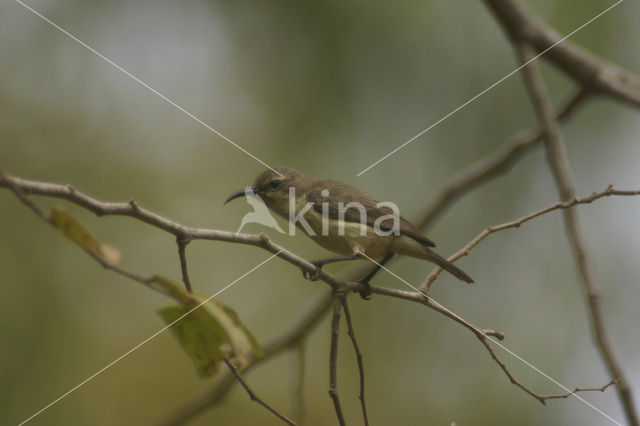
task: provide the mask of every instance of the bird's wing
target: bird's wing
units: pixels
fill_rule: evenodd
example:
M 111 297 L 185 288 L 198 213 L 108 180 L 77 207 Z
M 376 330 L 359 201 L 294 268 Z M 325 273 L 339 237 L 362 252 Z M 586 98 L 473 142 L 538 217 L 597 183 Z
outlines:
M 318 180 L 314 182 L 313 189 L 307 190 L 306 201 L 313 203 L 313 209 L 322 215 L 322 204 L 327 202 L 329 219 L 339 220 L 339 202 L 344 206 L 351 202 L 361 203 L 366 212 L 366 220 L 361 219 L 360 211 L 355 208 L 346 209 L 344 213 L 344 220 L 348 222 L 363 223 L 373 227 L 376 220 L 382 216 L 393 215 L 398 217 L 400 233 L 409 237 L 428 247 L 435 247 L 435 243 L 422 234 L 414 225 L 399 215 L 395 215 L 393 210 L 386 206 L 378 206 L 379 202 L 352 186 L 342 182 L 327 180 Z M 394 219 L 389 218 L 381 221 L 380 229 L 387 232 L 393 230 Z M 329 189 L 329 195 L 325 197 L 320 192 L 324 189 Z

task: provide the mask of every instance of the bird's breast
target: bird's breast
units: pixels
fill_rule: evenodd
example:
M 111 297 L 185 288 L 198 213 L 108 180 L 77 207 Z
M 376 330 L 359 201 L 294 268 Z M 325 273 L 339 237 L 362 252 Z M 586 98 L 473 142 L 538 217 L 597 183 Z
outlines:
M 363 224 L 352 222 L 341 221 L 324 216 L 311 208 L 309 211 L 305 213 L 304 218 L 315 235 L 308 233 L 300 223 L 296 223 L 297 227 L 305 232 L 318 244 L 326 249 L 342 255 L 350 255 L 358 250 L 375 259 L 379 259 L 387 255 L 396 236 L 391 235 L 387 236 L 376 233 L 373 227 Z

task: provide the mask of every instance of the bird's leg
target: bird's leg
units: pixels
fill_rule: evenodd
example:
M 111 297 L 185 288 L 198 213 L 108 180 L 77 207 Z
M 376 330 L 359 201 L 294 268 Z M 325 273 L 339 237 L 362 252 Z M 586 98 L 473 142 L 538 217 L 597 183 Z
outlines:
M 365 288 L 359 292 L 361 298 L 365 300 L 369 300 L 372 293 L 371 287 L 369 282 L 373 277 L 382 267 L 386 263 L 393 257 L 394 253 L 389 253 L 369 272 L 361 280 L 357 281 L 365 286 Z
M 341 256 L 320 260 L 312 261 L 310 262 L 316 266 L 316 270 L 312 273 L 303 270 L 302 274 L 304 278 L 309 280 L 314 281 L 318 280 L 320 272 L 323 266 L 327 264 L 336 262 L 340 261 L 355 260 L 359 259 L 363 256 L 358 252 L 351 255 L 345 256 Z

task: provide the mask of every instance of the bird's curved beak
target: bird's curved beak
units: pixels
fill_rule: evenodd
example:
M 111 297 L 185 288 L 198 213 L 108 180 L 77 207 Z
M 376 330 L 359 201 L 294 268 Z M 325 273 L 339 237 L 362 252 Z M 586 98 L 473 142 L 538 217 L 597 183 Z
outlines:
M 225 205 L 231 201 L 237 198 L 246 196 L 247 194 L 247 188 L 244 188 L 244 189 L 237 191 L 230 195 L 224 203 L 223 205 Z

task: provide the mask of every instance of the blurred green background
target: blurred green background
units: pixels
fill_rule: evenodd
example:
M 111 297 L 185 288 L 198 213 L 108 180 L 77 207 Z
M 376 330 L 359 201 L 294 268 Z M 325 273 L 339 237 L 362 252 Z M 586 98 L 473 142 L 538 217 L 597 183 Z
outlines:
M 460 169 L 503 145 L 514 132 L 536 123 L 519 75 L 512 77 L 361 177 L 355 174 L 518 66 L 510 46 L 482 2 L 410 1 L 400 3 L 261 1 L 33 1 L 31 6 L 269 164 L 294 166 L 312 175 L 349 181 L 379 199 L 395 201 L 408 219 L 417 218 L 443 183 Z M 249 207 L 241 202 L 222 207 L 225 196 L 251 182 L 264 167 L 18 4 L 8 0 L 0 5 L 0 166 L 12 175 L 72 185 L 100 199 L 119 202 L 134 199 L 150 210 L 189 225 L 234 231 Z M 5 190 L 0 190 L 0 383 L 0 424 L 17 424 L 162 327 L 154 311 L 170 302 L 165 298 L 100 267 L 82 251 L 38 219 Z M 547 424 L 602 425 L 609 421 L 573 397 L 543 406 L 511 384 L 473 336 L 455 323 L 418 305 L 380 297 L 364 304 L 355 296 L 350 304 L 366 365 L 369 414 L 374 425 L 534 425 Z M 515 230 L 492 235 L 459 264 L 478 282 L 471 288 L 444 274 L 432 294 L 439 302 L 480 325 L 507 333 L 506 345 L 566 386 L 599 386 L 610 381 L 592 344 L 577 272 L 558 211 Z M 197 377 L 190 361 L 169 333 L 163 333 L 34 419 L 32 425 L 73 425 L 153 424 L 213 383 Z M 639 266 L 640 199 L 609 198 L 579 209 L 602 289 L 603 309 L 611 337 L 640 402 Z M 563 128 L 580 196 L 614 183 L 619 188 L 640 189 L 640 112 L 607 100 L 594 100 Z M 507 174 L 457 202 L 428 232 L 443 255 L 455 251 L 486 226 L 513 219 L 556 201 L 558 196 L 540 148 Z M 326 285 L 304 281 L 298 269 L 273 260 L 218 297 L 235 309 L 261 342 L 283 330 Z M 122 266 L 141 273 L 180 277 L 174 238 L 128 218 L 99 218 L 63 202 L 102 241 L 122 251 Z M 602 56 L 632 70 L 640 71 L 640 4 L 628 0 L 571 38 Z M 188 250 L 193 285 L 200 294 L 212 294 L 269 256 L 260 249 L 214 242 L 194 242 Z M 306 424 L 336 424 L 328 390 L 328 319 L 311 334 L 307 347 Z M 246 376 L 255 389 L 284 413 L 290 413 L 291 353 L 267 362 Z M 227 401 L 191 422 L 195 425 L 281 424 L 236 387 Z M 570 32 L 610 5 L 610 1 L 563 2 L 532 0 L 525 3 L 564 34 Z M 340 347 L 340 393 L 349 423 L 360 424 L 357 365 L 345 333 Z M 504 352 L 499 351 L 517 377 L 539 392 L 555 393 L 563 391 Z M 288 237 L 266 230 L 277 242 L 309 259 L 327 255 L 304 236 Z M 432 268 L 426 263 L 404 258 L 392 265 L 393 271 L 416 286 Z M 613 391 L 581 395 L 617 420 L 624 418 Z M 572 83 L 546 64 L 543 69 L 556 103 L 572 91 Z M 381 272 L 375 283 L 404 289 L 402 282 Z M 328 269 L 345 275 L 355 265 L 334 265 Z M 258 225 L 249 225 L 244 232 L 266 231 Z M 36 201 L 45 208 L 53 201 L 40 198 Z

